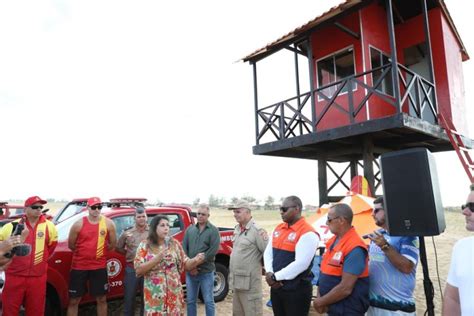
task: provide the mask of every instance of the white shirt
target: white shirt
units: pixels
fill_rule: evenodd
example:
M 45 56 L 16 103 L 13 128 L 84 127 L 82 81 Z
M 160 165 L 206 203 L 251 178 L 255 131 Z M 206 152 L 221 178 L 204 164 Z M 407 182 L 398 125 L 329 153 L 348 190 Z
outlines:
M 451 286 L 458 288 L 459 294 L 461 311 L 462 315 L 474 315 L 474 237 L 469 237 L 457 241 L 453 249 L 450 268 L 447 281 Z
M 275 273 L 275 277 L 277 281 L 284 280 L 291 280 L 306 270 L 309 266 L 313 259 L 319 243 L 319 239 L 316 233 L 312 232 L 307 232 L 301 236 L 296 245 L 295 250 L 295 260 L 288 265 L 286 267 Z M 272 242 L 273 232 L 269 238 L 267 246 L 264 253 L 264 264 L 266 272 L 273 272 L 273 253 Z

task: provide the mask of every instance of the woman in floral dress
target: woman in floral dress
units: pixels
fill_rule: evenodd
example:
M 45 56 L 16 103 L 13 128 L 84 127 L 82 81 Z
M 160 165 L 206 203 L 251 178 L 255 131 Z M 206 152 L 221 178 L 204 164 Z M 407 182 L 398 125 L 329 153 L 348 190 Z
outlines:
M 181 274 L 185 267 L 189 270 L 198 265 L 203 259 L 203 255 L 199 255 L 192 259 L 188 259 L 185 254 L 180 243 L 176 239 L 168 237 L 169 229 L 169 224 L 167 216 L 157 215 L 152 220 L 150 224 L 149 235 L 147 240 L 140 243 L 138 247 L 134 263 L 137 276 L 144 276 L 144 310 L 146 316 L 179 316 L 184 315 L 185 307 L 181 279 Z

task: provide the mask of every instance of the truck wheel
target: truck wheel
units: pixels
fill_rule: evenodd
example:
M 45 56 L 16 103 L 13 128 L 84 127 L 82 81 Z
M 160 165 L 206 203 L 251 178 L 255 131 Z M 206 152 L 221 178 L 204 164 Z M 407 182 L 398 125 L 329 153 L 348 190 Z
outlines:
M 224 265 L 221 263 L 217 263 L 216 261 L 215 265 L 216 267 L 214 285 L 214 301 L 217 302 L 224 300 L 227 295 L 229 290 L 228 277 L 228 268 Z M 201 291 L 199 291 L 198 297 L 202 303 L 203 302 L 204 302 Z
M 214 298 L 215 302 L 218 302 L 224 300 L 227 295 L 229 290 L 228 277 L 228 268 L 224 265 L 222 263 L 218 263 L 216 262 L 215 264 L 216 268 L 214 286 Z
M 45 313 L 43 314 L 50 316 L 61 316 L 61 310 L 58 296 L 57 296 L 56 292 L 48 287 L 47 292 L 47 294 L 45 304 Z

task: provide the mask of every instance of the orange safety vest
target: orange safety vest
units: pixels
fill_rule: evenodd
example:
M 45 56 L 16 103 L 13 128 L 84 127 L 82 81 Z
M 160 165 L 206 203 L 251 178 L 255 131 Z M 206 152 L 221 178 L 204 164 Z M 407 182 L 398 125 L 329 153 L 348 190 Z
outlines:
M 297 222 L 290 226 L 286 223 L 282 223 L 276 227 L 273 233 L 272 238 L 273 262 L 272 266 L 274 272 L 278 272 L 287 266 L 295 260 L 295 248 L 301 236 L 309 232 L 314 232 L 319 236 L 312 226 L 306 222 L 305 218 L 301 218 Z M 293 289 L 300 285 L 300 281 L 305 280 L 310 281 L 312 277 L 311 271 L 312 263 L 311 263 L 306 270 L 301 273 L 292 280 L 285 280 L 284 282 L 283 289 Z M 316 252 L 316 249 L 311 250 L 309 248 L 308 251 Z
M 292 252 L 294 252 L 298 241 L 301 236 L 308 232 L 315 232 L 319 236 L 318 234 L 312 226 L 306 222 L 306 221 L 302 216 L 297 222 L 290 226 L 286 223 L 282 223 L 277 226 L 274 231 L 272 238 L 272 248 Z
M 321 272 L 327 275 L 338 276 L 342 276 L 343 272 L 343 265 L 345 257 L 356 247 L 360 247 L 367 251 L 367 247 L 355 230 L 353 226 L 339 241 L 331 250 L 331 247 L 334 243 L 336 239 L 336 236 L 333 236 L 326 244 L 326 250 L 323 256 L 321 266 Z M 368 277 L 368 256 L 367 256 L 363 273 L 358 278 L 363 278 Z

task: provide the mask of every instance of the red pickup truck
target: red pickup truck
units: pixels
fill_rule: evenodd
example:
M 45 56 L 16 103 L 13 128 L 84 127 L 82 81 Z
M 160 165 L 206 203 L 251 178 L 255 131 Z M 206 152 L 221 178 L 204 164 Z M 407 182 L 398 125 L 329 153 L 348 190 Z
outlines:
M 0 201 L 0 220 L 4 220 L 14 216 L 18 216 L 23 214 L 24 212 L 24 206 L 20 205 L 12 205 L 5 201 Z
M 69 273 L 71 264 L 72 254 L 67 241 L 70 228 L 75 221 L 87 215 L 87 212 L 79 212 L 57 224 L 58 234 L 58 244 L 53 254 L 50 258 L 47 277 L 47 294 L 45 315 L 59 315 L 68 306 L 68 295 Z M 228 271 L 232 242 L 233 228 L 219 228 L 221 239 L 220 247 L 216 259 L 216 275 L 214 289 L 214 296 L 216 301 L 222 301 L 228 294 Z M 146 211 L 150 220 L 154 215 L 161 214 L 168 216 L 170 227 L 170 235 L 180 241 L 183 239 L 185 230 L 191 225 L 195 223 L 195 215 L 188 206 L 162 206 L 160 207 L 147 207 Z M 135 208 L 130 201 L 122 203 L 116 200 L 102 209 L 102 214 L 112 220 L 116 224 L 117 239 L 125 229 L 134 225 Z M 123 255 L 115 251 L 111 251 L 108 258 L 109 290 L 108 299 L 119 299 L 123 297 L 124 288 L 123 284 L 125 261 Z M 87 295 L 82 299 L 81 304 L 85 304 L 95 302 L 94 298 Z M 182 280 L 185 286 L 185 278 L 183 273 Z
M 9 204 L 8 202 L 0 201 L 0 227 L 1 227 L 10 222 L 23 216 L 25 211 L 25 207 L 22 205 L 17 205 Z M 53 218 L 54 217 L 49 214 L 48 213 L 49 209 L 45 209 L 41 212 L 48 218 L 46 219 L 52 220 Z

